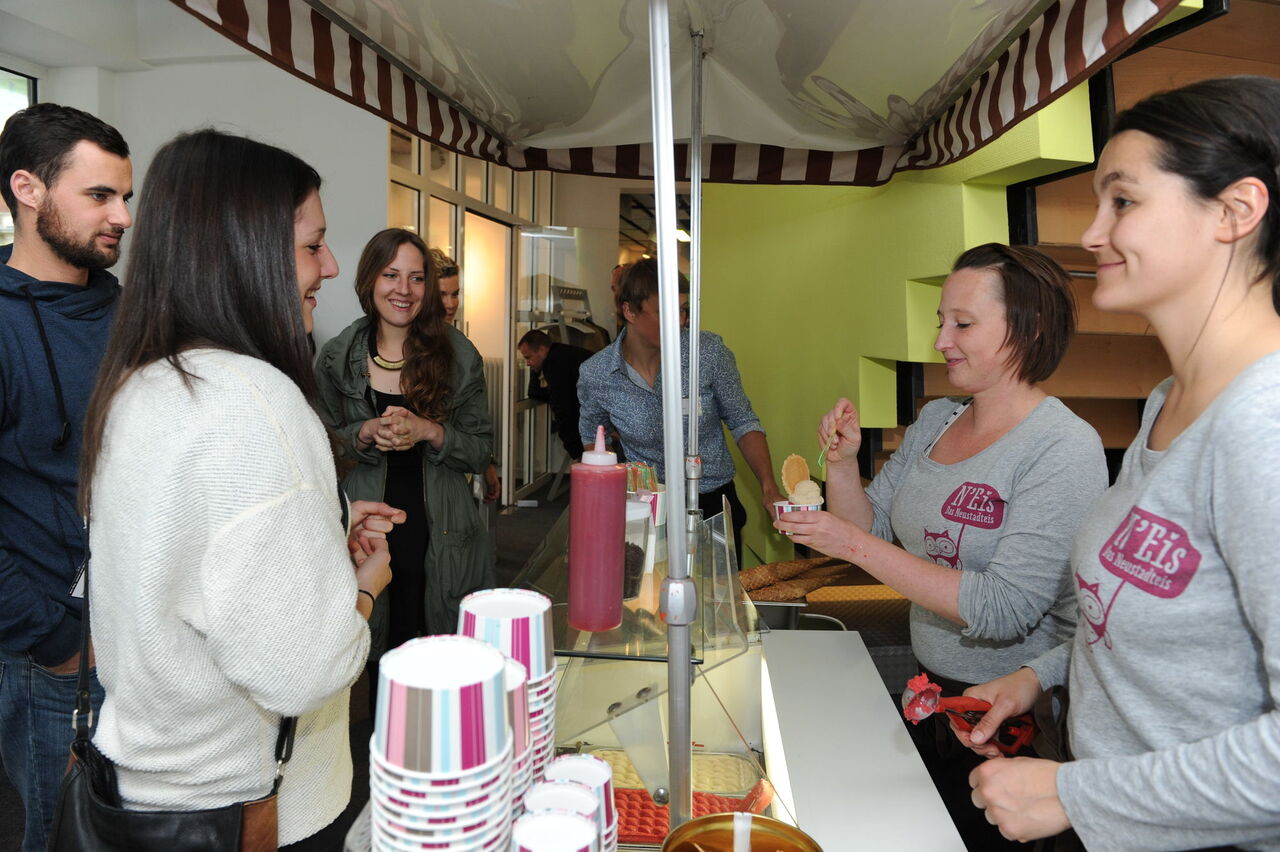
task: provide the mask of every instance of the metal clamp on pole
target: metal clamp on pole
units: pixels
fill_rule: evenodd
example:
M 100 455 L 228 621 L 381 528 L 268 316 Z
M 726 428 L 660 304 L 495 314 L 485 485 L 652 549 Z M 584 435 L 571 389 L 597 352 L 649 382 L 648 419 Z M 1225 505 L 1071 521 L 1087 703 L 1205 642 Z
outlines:
M 693 455 L 685 457 L 686 507 L 690 512 L 698 510 L 700 506 L 699 500 L 700 494 L 700 482 L 702 470 L 702 461 L 700 455 Z
M 695 583 L 688 577 L 677 579 L 668 576 L 662 584 L 660 598 L 660 617 L 669 626 L 686 626 L 693 623 L 697 612 L 697 593 Z

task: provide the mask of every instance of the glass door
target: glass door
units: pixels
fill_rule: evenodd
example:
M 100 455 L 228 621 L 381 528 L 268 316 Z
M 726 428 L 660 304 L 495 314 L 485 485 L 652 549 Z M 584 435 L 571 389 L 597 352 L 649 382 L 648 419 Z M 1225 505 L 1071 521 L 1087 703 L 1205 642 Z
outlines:
M 552 284 L 565 284 L 566 269 L 574 277 L 575 238 L 573 229 L 550 227 L 523 227 L 518 229 L 518 271 L 514 296 L 514 324 L 512 346 L 531 329 L 557 324 L 560 320 Z M 512 450 L 514 495 L 517 499 L 536 491 L 558 472 L 567 471 L 567 456 L 551 429 L 551 418 L 548 406 L 528 397 L 530 371 L 521 358 L 516 365 L 511 397 L 513 432 Z

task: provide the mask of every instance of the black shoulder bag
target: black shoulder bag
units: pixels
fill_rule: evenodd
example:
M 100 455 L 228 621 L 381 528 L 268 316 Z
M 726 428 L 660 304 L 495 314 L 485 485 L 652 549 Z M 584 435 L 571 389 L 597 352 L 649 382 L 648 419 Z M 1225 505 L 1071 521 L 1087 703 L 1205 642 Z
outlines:
M 297 718 L 282 718 L 276 746 L 277 773 L 270 794 L 260 799 L 207 810 L 185 811 L 141 811 L 122 807 L 114 764 L 94 746 L 89 734 L 92 718 L 88 677 L 90 629 L 89 610 L 88 561 L 86 557 L 82 640 L 76 705 L 73 717 L 75 732 L 68 768 L 60 789 L 47 849 L 51 852 L 79 852 L 84 849 L 99 852 L 223 852 L 230 849 L 245 852 L 274 852 L 277 848 L 277 794 L 281 781 L 283 764 L 291 757 Z

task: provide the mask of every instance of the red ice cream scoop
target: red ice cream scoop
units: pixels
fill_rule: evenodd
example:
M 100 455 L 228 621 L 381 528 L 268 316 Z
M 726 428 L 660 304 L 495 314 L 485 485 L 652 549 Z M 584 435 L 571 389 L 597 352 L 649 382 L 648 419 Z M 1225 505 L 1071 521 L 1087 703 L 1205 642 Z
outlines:
M 966 696 L 941 697 L 941 686 L 929 681 L 927 675 L 922 673 L 908 681 L 902 697 L 905 718 L 914 725 L 937 712 L 945 712 L 957 729 L 969 733 L 991 707 L 989 702 Z M 991 741 L 1002 754 L 1013 755 L 1031 744 L 1035 734 L 1035 726 L 1030 714 L 1007 718 L 997 729 Z

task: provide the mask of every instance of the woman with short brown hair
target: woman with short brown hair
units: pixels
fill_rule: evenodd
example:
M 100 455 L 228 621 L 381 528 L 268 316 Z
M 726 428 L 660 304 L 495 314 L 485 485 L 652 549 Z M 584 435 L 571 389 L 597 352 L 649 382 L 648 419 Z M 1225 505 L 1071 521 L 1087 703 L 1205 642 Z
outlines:
M 987 243 L 962 253 L 942 286 L 935 348 L 946 360 L 948 380 L 964 395 L 928 402 L 871 485 L 864 491 L 856 457 L 862 439 L 857 410 L 844 398 L 820 421 L 819 444 L 833 443 L 828 455 L 828 512 L 790 512 L 775 524 L 799 543 L 855 563 L 912 601 L 910 620 L 913 654 L 948 695 L 1015 669 L 1071 634 L 1077 614 L 1067 581 L 1071 539 L 1082 516 L 1108 485 L 1102 444 L 1093 428 L 1036 385 L 1056 369 L 1075 326 L 1068 274 L 1036 249 Z M 969 803 L 967 777 L 975 756 L 955 746 L 944 722 L 934 718 L 911 730 L 928 768 L 969 848 L 998 849 L 1004 842 Z

